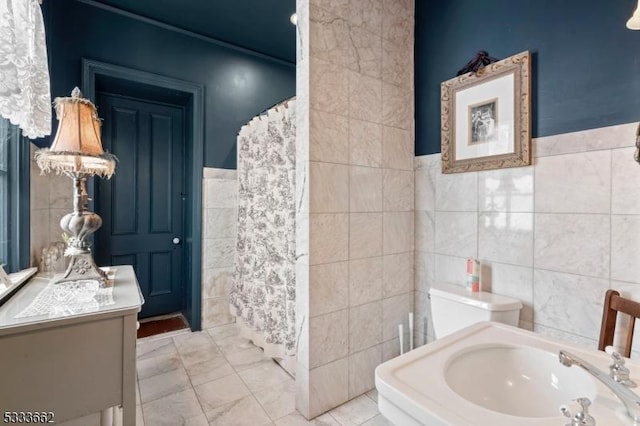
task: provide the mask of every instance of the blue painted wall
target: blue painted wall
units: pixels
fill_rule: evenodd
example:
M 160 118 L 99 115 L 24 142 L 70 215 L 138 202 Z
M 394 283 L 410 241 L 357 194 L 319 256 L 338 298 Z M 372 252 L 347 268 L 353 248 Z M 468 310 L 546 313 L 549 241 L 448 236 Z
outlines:
M 601 1 L 597 0 L 416 0 L 416 41 L 415 48 L 416 80 L 416 156 L 440 152 L 440 83 L 455 76 L 456 72 L 479 50 L 486 50 L 493 56 L 501 59 L 528 49 L 533 54 L 532 71 L 533 106 L 532 137 L 544 136 L 612 125 L 640 120 L 640 31 L 628 31 L 624 25 L 638 3 L 634 0 Z
M 236 136 L 240 127 L 258 113 L 276 103 L 295 94 L 295 66 L 254 56 L 100 9 L 74 0 L 55 0 L 44 2 L 47 28 L 48 49 L 50 57 L 51 89 L 53 97 L 69 95 L 73 87 L 81 85 L 81 61 L 82 57 L 203 84 L 206 86 L 205 116 L 205 165 L 209 167 L 236 168 Z M 49 144 L 48 139 L 41 144 Z

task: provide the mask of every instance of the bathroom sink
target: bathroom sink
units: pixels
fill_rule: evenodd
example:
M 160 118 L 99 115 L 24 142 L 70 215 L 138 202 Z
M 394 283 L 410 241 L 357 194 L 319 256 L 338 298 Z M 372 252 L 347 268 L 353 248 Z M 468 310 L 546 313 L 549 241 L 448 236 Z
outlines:
M 445 381 L 452 390 L 468 401 L 493 411 L 520 417 L 558 417 L 558 407 L 580 397 L 586 397 L 593 401 L 596 394 L 596 386 L 591 376 L 582 369 L 565 367 L 559 363 L 557 354 L 530 347 L 502 346 L 478 346 L 469 348 L 452 357 L 444 372 Z
M 449 425 L 464 426 L 563 425 L 569 422 L 559 408 L 569 404 L 571 412 L 575 412 L 575 399 L 585 397 L 591 400 L 590 412 L 595 418 L 598 425 L 612 426 L 633 424 L 620 401 L 607 387 L 577 366 L 567 367 L 560 364 L 558 356 L 560 350 L 566 350 L 607 373 L 611 360 L 609 355 L 599 351 L 582 347 L 500 323 L 481 322 L 456 332 L 381 364 L 376 368 L 375 377 L 379 411 L 394 424 L 405 426 L 427 425 L 432 426 Z M 640 364 L 628 359 L 627 365 L 631 371 L 631 378 L 639 383 Z

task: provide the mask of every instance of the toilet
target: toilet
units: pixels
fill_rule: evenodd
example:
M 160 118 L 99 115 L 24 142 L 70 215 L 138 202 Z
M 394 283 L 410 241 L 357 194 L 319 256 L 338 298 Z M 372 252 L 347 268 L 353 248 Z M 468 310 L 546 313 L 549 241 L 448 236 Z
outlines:
M 520 312 L 522 305 L 521 300 L 485 292 L 471 292 L 462 286 L 444 283 L 435 283 L 429 291 L 431 302 L 431 309 L 435 338 L 439 339 L 456 331 L 481 321 L 493 321 L 518 327 Z

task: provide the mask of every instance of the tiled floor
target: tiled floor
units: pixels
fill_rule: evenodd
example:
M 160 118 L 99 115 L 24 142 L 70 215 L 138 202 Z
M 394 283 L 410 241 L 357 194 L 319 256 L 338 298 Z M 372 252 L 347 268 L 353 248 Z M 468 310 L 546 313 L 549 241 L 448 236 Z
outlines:
M 201 425 L 232 426 L 256 426 L 265 425 L 288 426 L 308 425 L 325 426 L 382 426 L 391 424 L 377 411 L 375 390 L 359 397 L 310 422 L 306 420 L 295 411 L 295 381 L 270 358 L 264 357 L 262 351 L 247 340 L 237 336 L 234 324 L 201 332 L 177 334 L 170 337 L 158 336 L 138 342 L 138 386 L 137 407 L 138 425 L 154 426 Z

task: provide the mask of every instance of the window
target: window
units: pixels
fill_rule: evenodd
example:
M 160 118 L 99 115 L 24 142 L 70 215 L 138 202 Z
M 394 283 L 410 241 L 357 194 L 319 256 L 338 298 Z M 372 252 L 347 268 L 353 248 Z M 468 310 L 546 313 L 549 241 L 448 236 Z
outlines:
M 11 272 L 27 267 L 29 263 L 29 146 L 28 141 L 23 139 L 17 126 L 12 125 L 8 120 L 0 117 L 0 264 L 5 264 L 5 270 Z

